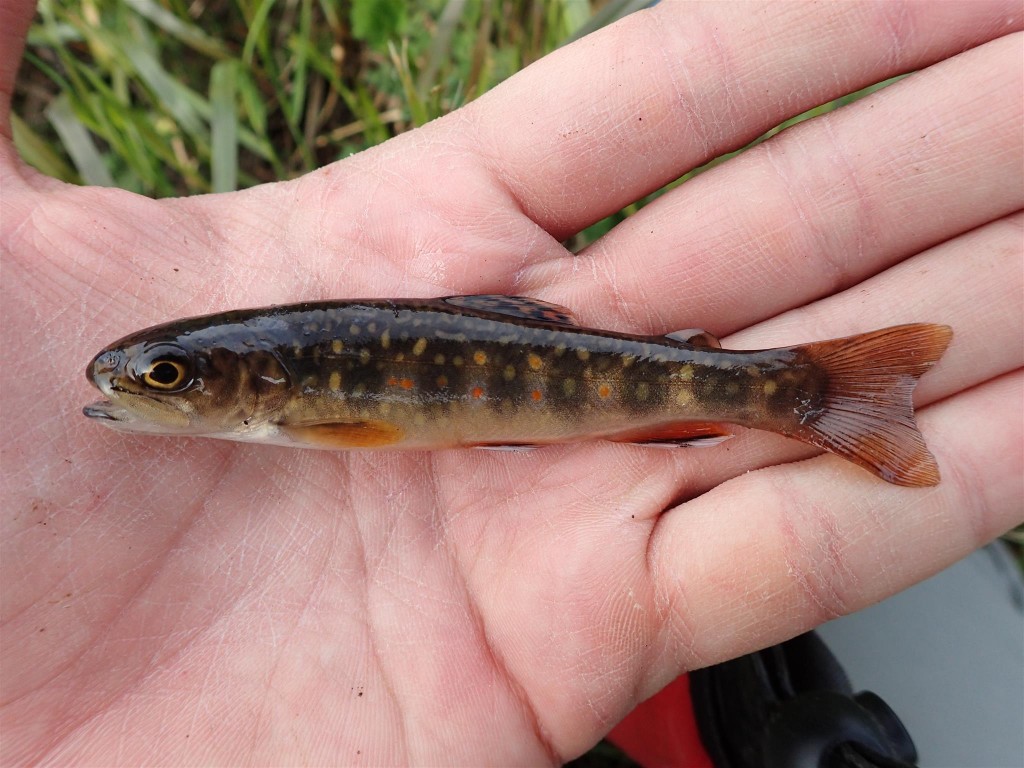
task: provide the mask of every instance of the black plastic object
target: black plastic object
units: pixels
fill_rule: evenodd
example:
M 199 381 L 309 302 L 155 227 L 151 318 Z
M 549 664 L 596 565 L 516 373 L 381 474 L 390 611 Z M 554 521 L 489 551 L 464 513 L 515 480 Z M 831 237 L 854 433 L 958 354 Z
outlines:
M 876 694 L 865 692 L 854 694 L 847 675 L 824 643 L 813 631 L 787 642 L 690 674 L 691 693 L 702 742 L 716 768 L 906 768 L 916 765 L 917 753 L 912 739 L 894 712 Z

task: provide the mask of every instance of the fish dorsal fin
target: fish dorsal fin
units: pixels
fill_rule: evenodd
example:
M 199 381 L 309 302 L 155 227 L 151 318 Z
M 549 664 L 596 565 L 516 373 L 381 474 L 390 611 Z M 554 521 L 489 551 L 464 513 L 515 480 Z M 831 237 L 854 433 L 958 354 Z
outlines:
M 578 322 L 569 310 L 561 306 L 526 297 L 499 295 L 465 295 L 449 297 L 443 300 L 448 304 L 473 310 L 563 325 L 578 326 Z
M 721 349 L 721 344 L 717 337 L 702 329 L 696 328 L 691 328 L 666 334 L 666 338 L 681 342 L 696 347 L 704 347 L 708 348 Z

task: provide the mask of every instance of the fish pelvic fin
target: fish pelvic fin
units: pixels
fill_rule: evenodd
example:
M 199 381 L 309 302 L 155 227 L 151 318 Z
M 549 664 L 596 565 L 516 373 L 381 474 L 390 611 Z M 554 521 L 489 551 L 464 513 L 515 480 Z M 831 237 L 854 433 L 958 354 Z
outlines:
M 914 419 L 912 395 L 919 378 L 941 357 L 952 339 L 952 328 L 943 325 L 913 324 L 893 327 L 850 337 L 798 346 L 794 350 L 813 362 L 827 378 L 824 402 L 816 418 L 807 420 L 790 432 L 793 436 L 852 461 L 891 483 L 902 486 L 923 487 L 939 484 L 940 474 L 936 461 L 928 449 Z

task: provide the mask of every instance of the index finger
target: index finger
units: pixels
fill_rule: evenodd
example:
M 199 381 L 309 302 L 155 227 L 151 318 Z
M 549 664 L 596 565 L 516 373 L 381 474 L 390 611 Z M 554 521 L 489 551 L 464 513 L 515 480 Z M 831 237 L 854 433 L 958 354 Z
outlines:
M 789 117 L 870 84 L 930 64 L 1022 27 L 1015 4 L 1003 2 L 940 4 L 893 3 L 808 5 L 787 3 L 707 4 L 667 2 L 629 17 L 541 60 L 470 106 L 462 115 L 472 124 L 465 138 L 509 190 L 526 214 L 557 238 L 565 238 L 716 156 L 738 148 Z

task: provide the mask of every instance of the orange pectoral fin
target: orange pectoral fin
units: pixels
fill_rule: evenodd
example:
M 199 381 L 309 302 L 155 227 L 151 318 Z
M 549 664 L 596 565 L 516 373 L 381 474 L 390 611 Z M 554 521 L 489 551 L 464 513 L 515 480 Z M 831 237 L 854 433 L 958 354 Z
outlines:
M 295 425 L 282 425 L 281 430 L 297 443 L 328 449 L 380 448 L 396 445 L 404 438 L 404 431 L 396 425 L 389 422 L 376 420 L 349 422 L 330 422 Z
M 734 435 L 725 424 L 704 422 L 672 422 L 620 433 L 605 437 L 608 441 L 646 445 L 659 445 L 669 447 L 715 446 Z

